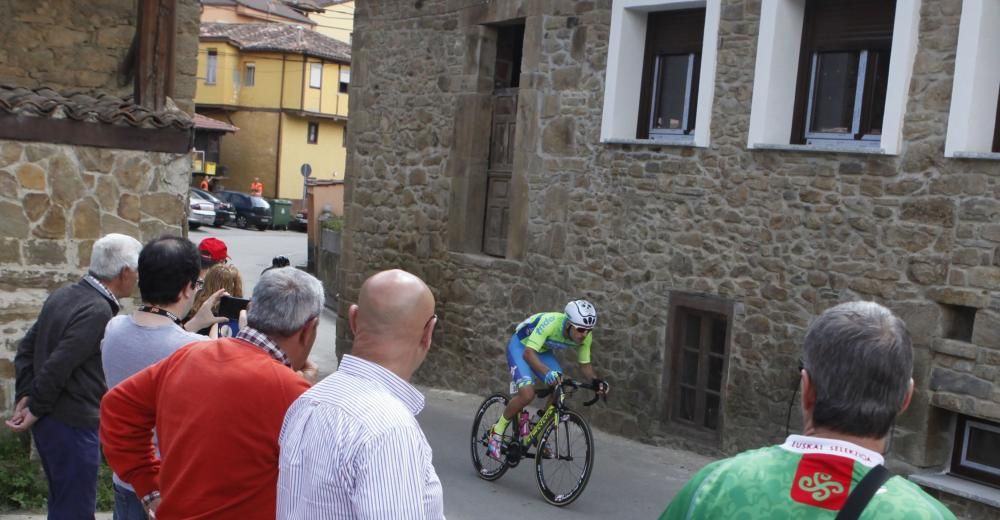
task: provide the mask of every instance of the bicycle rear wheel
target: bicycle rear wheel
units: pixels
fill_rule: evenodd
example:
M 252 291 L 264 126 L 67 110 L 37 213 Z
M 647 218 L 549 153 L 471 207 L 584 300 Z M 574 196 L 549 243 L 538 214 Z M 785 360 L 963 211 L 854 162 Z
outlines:
M 485 399 L 480 406 L 476 414 L 471 433 L 471 452 L 472 460 L 478 476 L 485 480 L 492 481 L 501 477 L 508 469 L 506 462 L 497 461 L 487 455 L 487 449 L 490 431 L 505 410 L 509 400 L 505 394 L 497 393 Z
M 572 411 L 567 410 L 562 414 L 557 428 L 554 422 L 550 422 L 541 434 L 536 455 L 536 475 L 539 488 L 545 500 L 555 506 L 566 506 L 578 498 L 585 488 L 589 480 L 593 466 L 594 456 L 594 447 L 592 433 L 589 426 L 583 417 Z

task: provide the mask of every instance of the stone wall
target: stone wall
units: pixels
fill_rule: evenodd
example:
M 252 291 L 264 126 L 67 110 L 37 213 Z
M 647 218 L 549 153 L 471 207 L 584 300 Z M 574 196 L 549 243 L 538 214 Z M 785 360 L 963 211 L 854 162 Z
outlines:
M 122 74 L 122 65 L 131 45 L 136 26 L 136 0 L 52 0 L 36 1 L 0 0 L 0 37 L 6 43 L 0 51 L 0 82 L 30 88 L 46 86 L 56 89 L 99 90 L 120 96 L 132 93 L 132 77 Z M 182 110 L 193 113 L 200 7 L 198 0 L 177 0 L 176 40 L 175 101 Z
M 0 415 L 13 405 L 14 374 L 13 359 L 17 343 L 36 317 L 45 299 L 54 288 L 77 280 L 86 273 L 94 240 L 110 232 L 127 234 L 144 242 L 163 233 L 181 234 L 185 228 L 190 161 L 185 155 L 6 141 L 0 141 Z
M 730 453 L 783 438 L 801 339 L 811 318 L 838 302 L 867 298 L 885 303 L 908 321 L 916 346 L 916 394 L 912 407 L 897 423 L 893 456 L 904 469 L 944 465 L 951 446 L 948 409 L 1000 420 L 998 316 L 1000 301 L 1000 163 L 943 158 L 961 0 L 925 0 L 922 4 L 919 41 L 903 129 L 905 143 L 899 156 L 746 149 L 761 1 L 723 0 L 711 142 L 708 148 L 603 144 L 599 143 L 611 0 L 525 2 L 383 1 L 360 2 L 355 22 L 345 230 L 339 287 L 342 317 L 365 277 L 382 268 L 403 267 L 425 278 L 436 293 L 440 319 L 434 349 L 417 377 L 424 383 L 478 393 L 504 388 L 507 377 L 503 351 L 513 325 L 532 312 L 559 309 L 570 297 L 585 296 L 595 302 L 602 316 L 594 340 L 595 367 L 615 383 L 615 399 L 593 413 L 597 426 L 645 440 L 691 443 Z M 476 165 L 454 163 L 454 144 L 466 130 L 461 100 L 482 91 L 481 20 L 503 13 L 524 20 L 526 31 L 516 145 L 523 157 L 511 183 L 525 210 L 511 219 L 525 228 L 509 259 L 457 252 L 449 241 L 451 206 L 470 196 L 462 172 Z M 663 374 L 669 332 L 667 310 L 674 291 L 710 294 L 735 302 L 720 440 L 668 437 L 668 377 Z M 338 351 L 349 351 L 348 327 L 338 326 Z M 949 339 L 954 328 L 972 328 Z

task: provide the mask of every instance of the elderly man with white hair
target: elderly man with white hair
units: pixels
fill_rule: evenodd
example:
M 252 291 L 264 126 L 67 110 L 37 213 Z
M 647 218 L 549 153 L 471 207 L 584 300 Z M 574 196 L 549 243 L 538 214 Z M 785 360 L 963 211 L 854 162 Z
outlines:
M 217 519 L 275 518 L 279 449 L 278 436 L 286 410 L 315 381 L 315 366 L 306 361 L 316 338 L 319 317 L 325 297 L 321 283 L 311 275 L 289 266 L 264 272 L 254 289 L 245 324 L 236 337 L 191 343 L 110 389 L 101 405 L 101 441 L 109 464 L 122 481 L 129 482 L 148 510 L 160 518 Z M 152 430 L 155 426 L 160 453 L 154 450 Z
M 19 432 L 31 429 L 49 484 L 48 509 L 50 518 L 92 518 L 96 505 L 97 480 L 100 457 L 98 434 L 100 401 L 106 390 L 100 347 L 106 325 L 120 310 L 119 298 L 130 297 L 136 286 L 138 257 L 142 246 L 138 240 L 121 234 L 109 234 L 96 241 L 92 249 L 89 273 L 77 283 L 65 286 L 52 293 L 46 301 L 36 321 L 19 344 L 15 358 L 16 376 L 15 413 L 6 423 L 12 430 Z

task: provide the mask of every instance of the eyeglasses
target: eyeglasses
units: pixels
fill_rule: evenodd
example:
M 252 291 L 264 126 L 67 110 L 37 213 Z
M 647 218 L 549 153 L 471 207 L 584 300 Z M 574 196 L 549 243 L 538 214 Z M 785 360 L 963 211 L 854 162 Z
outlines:
M 199 278 L 194 282 L 194 286 L 196 290 L 200 290 L 204 287 L 205 283 L 205 281 L 204 280 Z
M 573 327 L 579 334 L 584 335 L 586 335 L 592 332 L 592 328 L 579 327 L 575 326 Z
M 427 321 L 424 326 L 424 328 L 431 324 L 432 321 L 436 320 L 438 316 L 435 314 L 433 314 Z

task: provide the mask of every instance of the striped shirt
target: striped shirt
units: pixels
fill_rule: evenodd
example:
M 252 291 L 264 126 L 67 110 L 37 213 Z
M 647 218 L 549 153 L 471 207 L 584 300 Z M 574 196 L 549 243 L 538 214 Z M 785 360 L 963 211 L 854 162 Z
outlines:
M 432 463 L 432 451 L 415 417 L 424 406 L 424 397 L 417 389 L 380 365 L 346 354 L 338 370 L 299 397 L 287 412 L 279 438 L 280 447 L 277 518 L 318 520 L 333 519 L 422 519 L 435 520 L 444 518 L 441 485 Z

